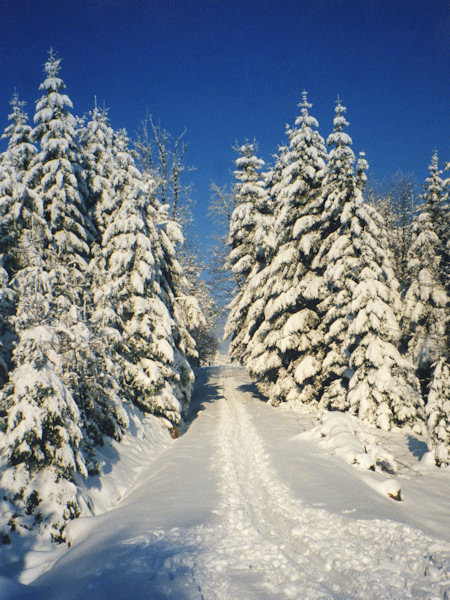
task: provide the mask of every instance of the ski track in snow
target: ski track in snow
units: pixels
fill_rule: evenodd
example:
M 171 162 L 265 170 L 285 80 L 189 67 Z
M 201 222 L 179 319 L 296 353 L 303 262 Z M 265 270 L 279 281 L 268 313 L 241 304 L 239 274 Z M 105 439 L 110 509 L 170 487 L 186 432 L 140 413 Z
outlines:
M 445 598 L 445 570 L 450 563 L 448 547 L 405 525 L 383 520 L 357 521 L 319 509 L 309 508 L 293 497 L 289 489 L 279 480 L 269 461 L 269 455 L 252 421 L 247 399 L 233 386 L 232 370 L 220 376 L 219 384 L 223 397 L 217 400 L 219 416 L 217 426 L 218 449 L 212 460 L 220 476 L 219 490 L 221 503 L 216 512 L 222 522 L 217 528 L 197 528 L 186 538 L 186 531 L 171 532 L 183 537 L 187 547 L 198 549 L 176 558 L 171 567 L 189 569 L 200 600 L 257 600 L 294 599 L 311 600 L 340 599 L 369 599 Z

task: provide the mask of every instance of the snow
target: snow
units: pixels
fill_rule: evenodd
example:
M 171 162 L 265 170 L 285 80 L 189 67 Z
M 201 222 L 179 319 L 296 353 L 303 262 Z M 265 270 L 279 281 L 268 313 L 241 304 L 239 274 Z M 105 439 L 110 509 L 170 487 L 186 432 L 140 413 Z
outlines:
M 318 361 L 312 356 L 308 355 L 302 360 L 296 368 L 294 373 L 294 377 L 297 382 L 301 384 L 304 380 L 309 378 L 317 374 L 320 370 L 320 365 Z
M 223 366 L 201 370 L 191 409 L 188 428 L 179 439 L 173 441 L 153 416 L 140 420 L 137 413 L 131 416 L 132 426 L 122 442 L 104 448 L 103 475 L 92 482 L 91 495 L 95 517 L 74 520 L 70 525 L 71 548 L 58 547 L 49 553 L 38 547 L 23 557 L 23 567 L 13 580 L 0 570 L 0 596 L 2 600 L 25 599 L 143 599 L 264 600 L 350 598 L 372 599 L 445 598 L 450 562 L 450 513 L 448 505 L 450 470 L 429 466 L 424 439 L 403 431 L 379 432 L 349 415 L 316 411 L 310 407 L 278 410 L 261 401 L 243 369 Z M 390 498 L 400 490 L 401 502 Z

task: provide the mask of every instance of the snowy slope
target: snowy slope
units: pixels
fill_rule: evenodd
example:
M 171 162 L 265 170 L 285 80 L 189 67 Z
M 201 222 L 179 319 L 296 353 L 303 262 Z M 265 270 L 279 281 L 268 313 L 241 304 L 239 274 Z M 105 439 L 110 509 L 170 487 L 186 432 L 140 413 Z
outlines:
M 311 411 L 280 410 L 268 406 L 257 397 L 243 370 L 224 366 L 205 370 L 192 404 L 192 422 L 182 437 L 172 442 L 164 438 L 165 449 L 158 455 L 151 447 L 163 439 L 148 439 L 148 450 L 141 446 L 142 463 L 138 470 L 136 452 L 126 442 L 119 450 L 135 474 L 128 477 L 128 490 L 116 491 L 117 468 L 104 476 L 95 499 L 99 515 L 72 523 L 73 546 L 47 570 L 23 571 L 20 581 L 32 582 L 27 587 L 15 585 L 9 580 L 0 580 L 0 598 L 7 600 L 27 598 L 34 600 L 105 599 L 172 599 L 235 600 L 318 599 L 445 598 L 450 562 L 450 471 L 437 470 L 417 460 L 424 450 L 424 441 L 402 433 L 381 434 L 375 430 L 362 429 L 350 418 L 327 414 L 320 418 Z M 386 495 L 401 488 L 401 503 Z M 40 562 L 32 555 L 27 562 Z M 375 471 L 366 469 L 373 462 Z

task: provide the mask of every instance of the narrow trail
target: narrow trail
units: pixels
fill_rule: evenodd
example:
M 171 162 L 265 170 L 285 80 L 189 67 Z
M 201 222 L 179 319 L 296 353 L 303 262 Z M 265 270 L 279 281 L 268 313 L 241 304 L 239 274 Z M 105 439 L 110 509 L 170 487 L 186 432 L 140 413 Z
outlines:
M 333 595 L 318 573 L 314 573 L 309 556 L 311 548 L 306 551 L 303 543 L 295 534 L 298 523 L 296 516 L 302 508 L 288 497 L 288 493 L 269 466 L 268 455 L 245 407 L 227 375 L 220 379 L 224 397 L 220 402 L 220 416 L 218 424 L 218 437 L 222 442 L 218 454 L 218 462 L 222 479 L 219 488 L 222 501 L 218 511 L 222 516 L 225 534 L 217 550 L 217 555 L 222 557 L 229 566 L 227 571 L 239 575 L 245 569 L 251 569 L 263 583 L 255 598 L 296 598 L 308 578 L 308 593 L 311 598 L 329 598 Z
M 273 440 L 283 438 L 289 417 L 259 401 L 253 394 L 242 370 L 230 367 L 209 369 L 197 391 L 196 410 L 188 430 L 159 456 L 116 509 L 86 523 L 87 532 L 50 571 L 37 580 L 31 600 L 82 600 L 121 600 L 129 597 L 138 600 L 335 600 L 450 600 L 446 586 L 449 582 L 450 546 L 414 527 L 387 519 L 361 519 L 324 508 L 318 508 L 300 497 L 298 486 L 307 480 L 301 468 L 277 464 L 290 443 L 288 439 L 274 451 Z M 329 499 L 333 479 L 349 475 L 334 462 L 337 471 L 318 470 L 324 478 L 320 488 Z M 308 469 L 315 468 L 314 459 L 308 458 Z

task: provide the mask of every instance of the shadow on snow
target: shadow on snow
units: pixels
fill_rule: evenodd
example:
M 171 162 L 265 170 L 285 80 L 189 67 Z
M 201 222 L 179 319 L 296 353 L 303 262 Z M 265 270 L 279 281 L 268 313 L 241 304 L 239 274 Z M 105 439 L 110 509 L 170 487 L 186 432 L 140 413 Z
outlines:
M 420 461 L 423 457 L 428 451 L 428 447 L 426 443 L 422 441 L 411 435 L 408 435 L 408 447 L 410 452 Z
M 186 427 L 189 427 L 192 422 L 197 418 L 200 412 L 206 409 L 206 405 L 210 404 L 223 397 L 222 391 L 219 386 L 211 381 L 212 377 L 212 374 L 217 367 L 206 367 L 196 371 L 196 380 L 194 389 L 187 412 L 185 417 Z

